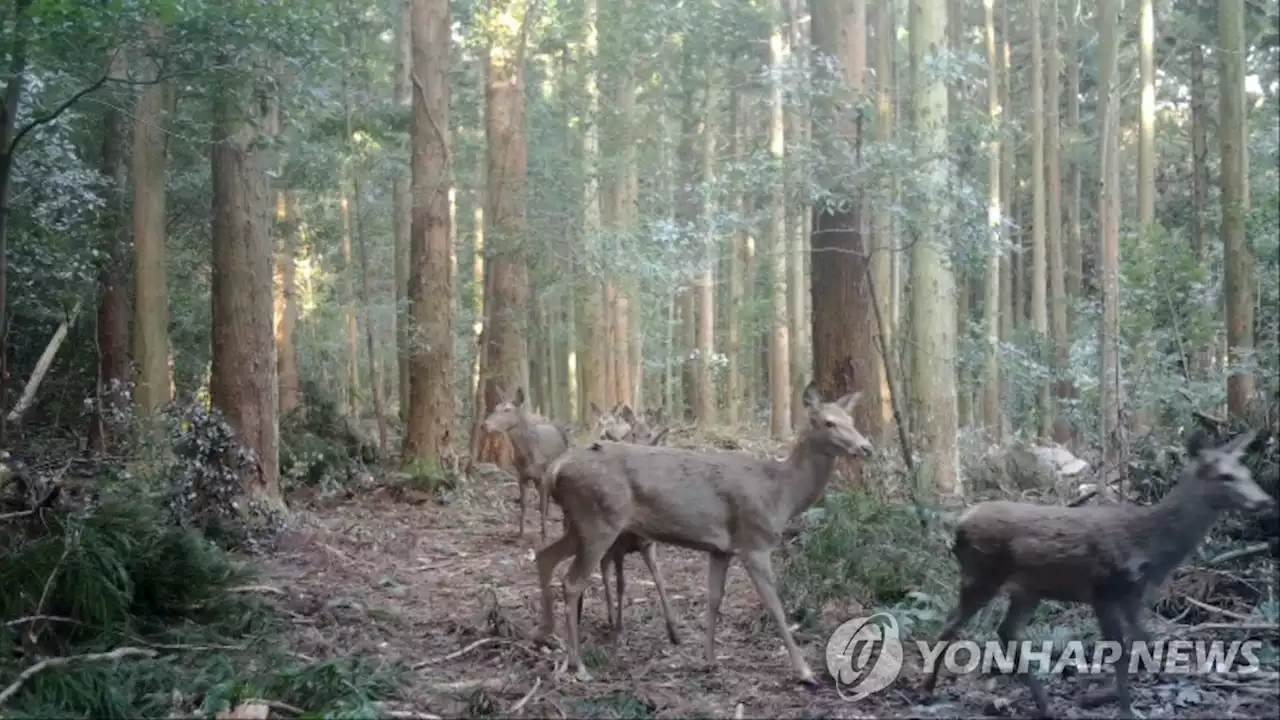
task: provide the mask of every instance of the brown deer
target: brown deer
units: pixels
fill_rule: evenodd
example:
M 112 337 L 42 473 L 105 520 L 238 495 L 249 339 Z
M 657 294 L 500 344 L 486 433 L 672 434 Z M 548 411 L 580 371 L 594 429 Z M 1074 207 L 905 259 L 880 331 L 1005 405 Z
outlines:
M 601 410 L 595 403 L 591 403 L 591 409 L 597 415 L 596 430 L 598 439 L 619 442 L 627 442 L 644 445 L 660 445 L 665 438 L 669 429 L 661 427 L 662 410 L 645 410 L 638 417 L 626 403 L 619 403 L 611 410 L 607 412 Z
M 484 431 L 492 433 L 506 433 L 514 450 L 514 460 L 519 488 L 520 519 L 517 539 L 523 538 L 528 487 L 533 486 L 538 493 L 539 501 L 541 537 L 545 540 L 549 495 L 543 483 L 546 469 L 553 460 L 565 452 L 571 443 L 565 430 L 536 415 L 525 405 L 523 389 L 518 387 L 513 400 L 502 389 L 498 387 L 499 401 L 483 423 Z
M 816 683 L 815 676 L 791 636 L 776 588 L 769 552 L 779 544 L 785 523 L 820 497 L 828 483 L 836 458 L 848 456 L 870 457 L 873 445 L 855 429 L 851 415 L 859 393 L 849 394 L 832 403 L 824 403 L 812 382 L 804 392 L 807 419 L 787 460 L 760 459 L 743 453 L 698 451 L 617 443 L 598 443 L 568 452 L 553 465 L 553 492 L 567 519 L 565 536 L 537 552 L 537 562 L 543 602 L 541 635 L 553 634 L 551 576 L 559 562 L 571 555 L 575 556 L 564 578 L 569 661 L 581 679 L 591 678 L 580 661 L 578 619 L 573 612 L 593 570 L 622 533 L 630 532 L 647 539 L 709 553 L 708 602 L 705 648 L 707 666 L 715 666 L 715 627 L 729 564 L 735 556 L 741 559 L 770 616 L 777 626 L 793 667 L 802 682 Z
M 679 645 L 679 640 L 656 555 L 656 547 L 653 541 L 630 532 L 622 532 L 600 562 L 600 570 L 603 583 L 609 625 L 614 631 L 614 642 L 620 641 L 623 635 L 622 613 L 625 598 L 624 561 L 626 554 L 640 553 L 654 580 L 666 626 L 669 639 L 673 645 Z M 623 403 L 612 412 L 601 414 L 597 425 L 601 441 L 612 441 L 615 432 L 634 444 L 656 446 L 664 440 L 667 434 L 666 427 L 654 433 L 645 420 L 636 419 L 633 414 L 628 420 L 619 409 L 631 414 L 630 409 Z M 614 567 L 617 589 L 616 614 L 608 580 L 608 567 L 611 563 Z M 576 613 L 579 625 L 581 621 L 583 598 L 580 594 L 578 599 Z M 554 463 L 549 471 L 553 473 L 557 467 Z
M 958 605 L 947 617 L 939 639 L 945 648 L 964 624 L 1004 588 L 1008 588 L 1009 606 L 998 632 L 1002 644 L 1013 643 L 1042 600 L 1091 603 L 1104 638 L 1121 644 L 1114 690 L 1084 697 L 1082 704 L 1090 708 L 1117 699 L 1122 717 L 1132 717 L 1128 672 L 1129 642 L 1149 638 L 1140 615 L 1145 591 L 1158 586 L 1198 546 L 1221 513 L 1229 508 L 1254 511 L 1273 506 L 1274 500 L 1257 485 L 1239 459 L 1255 434 L 1252 430 L 1217 448 L 1204 448 L 1199 442 L 1188 445 L 1190 460 L 1173 489 L 1155 506 L 1122 505 L 1066 507 L 1003 501 L 980 502 L 961 515 L 957 522 L 953 552 L 962 571 Z M 1030 672 L 1024 676 L 1041 717 L 1048 717 L 1048 700 L 1040 681 Z M 933 693 L 939 668 L 935 663 L 922 686 L 926 694 Z

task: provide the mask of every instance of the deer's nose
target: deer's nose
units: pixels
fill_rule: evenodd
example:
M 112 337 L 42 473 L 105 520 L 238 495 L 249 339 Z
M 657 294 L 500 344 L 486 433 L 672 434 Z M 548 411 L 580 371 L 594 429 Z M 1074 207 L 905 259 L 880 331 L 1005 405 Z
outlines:
M 855 447 L 855 454 L 863 458 L 869 458 L 873 456 L 874 452 L 874 447 L 870 442 L 864 441 Z

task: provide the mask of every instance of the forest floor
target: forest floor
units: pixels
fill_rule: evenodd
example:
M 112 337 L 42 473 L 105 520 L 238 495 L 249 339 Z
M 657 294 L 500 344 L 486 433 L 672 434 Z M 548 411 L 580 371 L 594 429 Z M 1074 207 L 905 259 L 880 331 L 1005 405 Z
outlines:
M 619 647 L 607 639 L 601 584 L 593 579 L 584 608 L 584 655 L 594 679 L 585 683 L 558 669 L 565 652 L 533 643 L 540 603 L 533 557 L 539 538 L 536 506 L 529 512 L 524 540 L 514 541 L 518 511 L 515 484 L 475 484 L 463 498 L 447 505 L 406 503 L 386 487 L 340 505 L 317 502 L 298 508 L 297 521 L 276 552 L 261 562 L 265 597 L 294 625 L 296 654 L 309 661 L 356 654 L 373 663 L 398 663 L 410 670 L 394 702 L 386 704 L 390 715 L 572 717 L 804 717 L 808 718 L 1029 716 L 1035 711 L 1026 688 L 1016 680 L 974 676 L 942 679 L 935 702 L 924 705 L 919 690 L 919 658 L 908 655 L 902 675 L 889 689 L 856 703 L 843 699 L 824 670 L 823 655 L 827 637 L 801 632 L 795 636 L 823 684 L 812 689 L 795 684 L 782 644 L 739 563 L 730 570 L 717 636 L 720 667 L 709 673 L 701 662 L 706 574 L 705 555 L 660 545 L 659 556 L 683 643 L 673 647 L 666 637 L 651 580 L 637 556 L 628 557 L 627 637 Z M 1135 707 L 1148 717 L 1274 717 L 1280 692 L 1220 679 L 1164 676 L 1135 679 Z M 1081 678 L 1054 677 L 1047 685 L 1058 717 L 1113 717 L 1114 705 L 1086 712 L 1074 700 L 1093 685 Z M 557 629 L 563 631 L 562 564 L 556 575 Z M 553 507 L 547 533 L 558 536 L 561 525 L 558 510 Z

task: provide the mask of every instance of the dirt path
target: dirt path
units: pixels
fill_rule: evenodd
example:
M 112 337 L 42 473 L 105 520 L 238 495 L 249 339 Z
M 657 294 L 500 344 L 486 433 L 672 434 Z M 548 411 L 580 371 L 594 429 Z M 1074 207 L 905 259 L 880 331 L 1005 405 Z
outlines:
M 935 704 L 921 705 L 912 658 L 894 687 L 855 704 L 842 699 L 828 678 L 820 688 L 809 689 L 793 684 L 786 655 L 743 570 L 736 563 L 730 571 L 717 638 L 721 666 L 712 674 L 702 668 L 701 652 L 705 597 L 705 559 L 702 555 L 664 546 L 659 551 L 683 643 L 673 647 L 666 637 L 651 580 L 637 556 L 628 559 L 627 639 L 616 649 L 606 639 L 603 600 L 598 578 L 589 590 L 584 613 L 584 657 L 595 679 L 586 684 L 554 671 L 564 652 L 537 646 L 527 639 L 537 623 L 539 599 L 533 553 L 537 545 L 537 509 L 532 510 L 523 543 L 512 542 L 516 527 L 515 488 L 479 489 L 464 501 L 448 506 L 403 504 L 377 492 L 366 501 L 300 511 L 297 527 L 264 566 L 263 582 L 284 592 L 271 598 L 296 627 L 296 652 L 315 659 L 354 654 L 372 662 L 401 663 L 412 668 L 394 707 L 444 716 L 509 715 L 518 702 L 525 717 L 732 717 L 740 704 L 743 717 L 804 717 L 808 718 L 1024 716 L 1034 711 L 1028 693 L 1016 681 L 973 678 L 942 682 Z M 1210 684 L 1206 679 L 1142 679 L 1136 692 L 1137 708 L 1149 717 L 1274 717 L 1278 696 Z M 1110 717 L 1116 709 L 1080 710 L 1072 699 L 1087 686 L 1081 680 L 1055 679 L 1049 687 L 1059 717 Z M 796 638 L 821 676 L 826 636 L 798 633 Z M 548 534 L 560 532 L 559 515 L 554 509 Z M 558 627 L 563 630 L 563 605 L 557 608 Z

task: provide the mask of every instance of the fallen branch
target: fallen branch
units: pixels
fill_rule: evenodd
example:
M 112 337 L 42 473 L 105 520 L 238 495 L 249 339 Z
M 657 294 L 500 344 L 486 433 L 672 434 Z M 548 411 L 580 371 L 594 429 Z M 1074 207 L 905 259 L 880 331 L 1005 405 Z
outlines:
M 58 350 L 68 334 L 70 326 L 76 320 L 82 302 L 78 300 L 72 311 L 56 330 L 35 366 L 19 400 L 6 417 L 7 422 L 14 423 L 29 409 L 34 402 L 36 392 L 52 364 Z
M 290 713 L 296 715 L 304 715 L 306 711 L 290 704 L 279 701 L 261 698 L 253 698 L 244 700 L 240 705 L 257 704 L 263 705 L 273 710 Z
M 1214 566 L 1227 563 L 1233 560 L 1249 557 L 1267 552 L 1270 546 L 1269 542 L 1262 542 L 1253 544 L 1243 548 L 1225 552 L 1212 558 L 1207 564 Z
M 1067 503 L 1067 507 L 1077 507 L 1083 505 L 1098 494 L 1099 490 L 1095 488 L 1088 491 L 1079 497 Z
M 93 653 L 44 659 L 28 667 L 20 673 L 18 677 L 0 693 L 0 707 L 12 698 L 30 678 L 48 669 L 80 662 L 113 661 L 133 657 L 153 658 L 158 654 L 155 650 L 133 647 L 121 647 L 106 653 Z
M 458 658 L 476 649 L 485 645 L 506 642 L 499 638 L 489 637 L 476 641 L 457 651 L 448 654 L 440 658 L 425 660 L 414 665 L 411 669 L 416 670 L 429 666 L 438 664 Z
M 1203 631 L 1212 631 L 1233 630 L 1245 632 L 1261 632 L 1280 633 L 1280 624 L 1274 623 L 1202 623 L 1188 628 L 1180 629 L 1176 634 L 1181 635 L 1192 634 Z
M 61 622 L 75 624 L 80 624 L 80 622 L 72 618 L 60 616 L 38 614 L 18 618 L 4 623 L 5 627 L 11 627 L 21 625 L 26 623 L 39 621 L 54 622 Z
M 231 593 L 263 593 L 277 595 L 287 595 L 284 591 L 276 587 L 265 585 L 244 585 L 226 588 L 224 592 Z
M 1189 596 L 1184 596 L 1184 598 L 1189 604 L 1204 610 L 1240 621 L 1245 622 L 1253 622 L 1252 618 L 1236 612 L 1227 610 L 1222 608 L 1199 601 Z
M 535 682 L 529 691 L 522 697 L 507 711 L 507 715 L 513 716 L 521 712 L 525 706 L 533 697 L 540 686 L 541 682 L 541 678 L 535 678 Z

